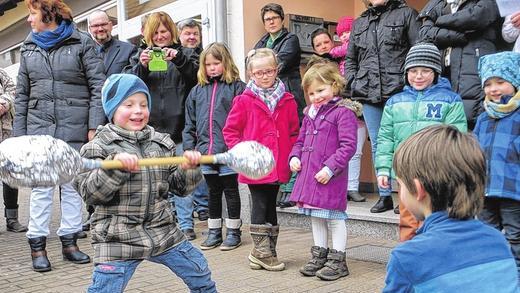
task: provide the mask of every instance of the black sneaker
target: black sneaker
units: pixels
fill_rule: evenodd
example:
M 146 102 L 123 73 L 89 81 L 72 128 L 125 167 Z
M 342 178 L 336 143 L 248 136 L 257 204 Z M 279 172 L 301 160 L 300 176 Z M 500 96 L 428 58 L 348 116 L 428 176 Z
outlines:
M 209 214 L 207 210 L 202 210 L 198 212 L 198 219 L 201 221 L 205 221 L 209 219 Z
M 196 234 L 193 229 L 189 228 L 187 229 L 183 229 L 182 231 L 187 239 L 187 240 L 191 241 L 195 239 L 196 239 Z
M 381 196 L 378 201 L 370 210 L 371 213 L 381 213 L 386 211 L 391 210 L 394 208 L 393 205 L 393 201 L 391 196 Z

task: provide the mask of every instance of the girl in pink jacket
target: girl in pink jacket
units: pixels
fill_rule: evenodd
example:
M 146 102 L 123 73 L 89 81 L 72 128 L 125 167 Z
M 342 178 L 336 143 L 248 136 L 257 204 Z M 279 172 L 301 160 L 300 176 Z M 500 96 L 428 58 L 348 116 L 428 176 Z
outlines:
M 286 92 L 284 84 L 277 77 L 278 62 L 273 50 L 266 48 L 253 50 L 248 54 L 247 67 L 248 74 L 251 78 L 244 92 L 240 95 L 234 98 L 232 107 L 228 115 L 223 132 L 226 143 L 229 149 L 241 141 L 254 140 L 268 147 L 273 153 L 275 160 L 275 167 L 271 173 L 260 179 L 254 180 L 239 174 L 239 182 L 247 184 L 251 192 L 252 206 L 250 232 L 253 239 L 254 246 L 249 256 L 251 269 L 264 269 L 272 271 L 279 271 L 285 269 L 285 264 L 277 260 L 276 246 L 279 230 L 276 211 L 276 199 L 280 184 L 288 181 L 290 177 L 290 171 L 288 163 L 288 156 L 298 135 L 299 125 L 296 102 L 292 94 Z

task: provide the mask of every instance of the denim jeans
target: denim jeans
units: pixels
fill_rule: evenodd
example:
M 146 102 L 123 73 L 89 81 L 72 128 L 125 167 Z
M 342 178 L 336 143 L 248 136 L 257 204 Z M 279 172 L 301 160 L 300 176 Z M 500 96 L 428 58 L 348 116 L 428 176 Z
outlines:
M 363 123 L 358 121 L 357 138 L 357 142 L 356 151 L 352 158 L 350 159 L 348 167 L 348 191 L 359 191 L 359 180 L 361 164 L 361 159 L 363 146 L 366 138 L 366 130 Z
M 500 231 L 504 230 L 505 237 L 509 243 L 517 265 L 519 280 L 520 285 L 520 202 L 512 199 L 495 197 L 486 197 L 483 210 L 478 216 L 480 220 Z
M 209 193 L 207 185 L 205 181 L 202 181 L 191 194 L 183 197 L 177 195 L 171 194 L 169 199 L 175 206 L 179 227 L 181 230 L 190 229 L 194 229 L 194 223 L 192 214 L 194 210 L 198 212 L 204 210 L 208 211 L 208 207 Z M 176 150 L 176 155 L 182 155 L 183 152 L 182 143 L 178 143 Z
M 364 103 L 363 106 L 363 115 L 368 132 L 371 143 L 372 153 L 372 158 L 375 167 L 375 158 L 377 146 L 377 138 L 381 122 L 384 107 L 384 103 L 376 104 L 372 104 Z M 378 187 L 380 196 L 391 196 L 392 188 L 382 188 Z
M 191 292 L 217 292 L 215 283 L 211 278 L 211 273 L 209 269 L 207 261 L 201 252 L 188 241 L 184 241 L 160 255 L 148 257 L 149 261 L 162 264 L 166 266 L 176 275 L 181 278 L 188 287 Z M 88 289 L 89 293 L 105 292 L 110 293 L 123 292 L 131 278 L 137 267 L 143 260 L 123 260 L 96 264 L 93 272 L 92 283 Z
M 26 234 L 27 238 L 33 238 L 49 235 L 49 228 L 55 187 L 43 187 L 41 188 L 33 188 L 30 197 L 30 216 L 28 230 Z M 60 226 L 57 232 L 57 236 L 63 236 L 81 231 L 82 227 L 82 207 L 83 205 L 81 196 L 76 191 L 70 182 L 61 186 L 61 217 Z

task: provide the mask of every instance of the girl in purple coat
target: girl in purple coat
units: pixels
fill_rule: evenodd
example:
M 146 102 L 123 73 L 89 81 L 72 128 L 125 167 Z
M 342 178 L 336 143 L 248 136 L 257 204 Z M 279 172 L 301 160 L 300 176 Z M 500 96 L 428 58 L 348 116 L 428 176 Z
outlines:
M 311 216 L 312 230 L 315 244 L 311 249 L 312 259 L 299 270 L 305 276 L 316 276 L 324 280 L 335 280 L 349 274 L 345 258 L 346 240 L 346 198 L 348 174 L 348 162 L 355 153 L 357 140 L 357 121 L 355 112 L 360 112 L 362 107 L 359 103 L 341 99 L 339 95 L 345 84 L 344 80 L 339 71 L 337 65 L 328 62 L 313 65 L 306 73 L 303 79 L 302 86 L 311 103 L 304 111 L 305 115 L 297 141 L 294 146 L 290 155 L 290 166 L 292 171 L 299 173 L 290 200 L 296 202 L 300 213 Z M 332 234 L 332 248 L 328 249 L 328 223 Z

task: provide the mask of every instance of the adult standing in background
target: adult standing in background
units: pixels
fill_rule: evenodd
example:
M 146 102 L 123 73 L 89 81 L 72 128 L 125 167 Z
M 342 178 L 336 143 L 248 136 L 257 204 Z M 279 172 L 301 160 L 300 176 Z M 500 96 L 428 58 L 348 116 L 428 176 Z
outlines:
M 419 18 L 422 23 L 420 34 L 421 40 L 434 43 L 440 50 L 443 57 L 442 64 L 442 76 L 450 80 L 453 91 L 458 93 L 462 97 L 469 129 L 473 129 L 477 117 L 482 110 L 482 103 L 484 96 L 478 72 L 478 61 L 481 56 L 497 52 L 497 44 L 500 38 L 501 20 L 496 2 L 491 0 L 430 0 L 420 13 Z
M 88 29 L 97 46 L 96 47 L 97 51 L 103 59 L 105 74 L 107 77 L 115 73 L 121 73 L 124 67 L 128 65 L 131 57 L 137 53 L 137 48 L 132 44 L 114 39 L 112 35 L 113 24 L 106 13 L 105 11 L 96 10 L 89 15 L 88 20 Z M 87 231 L 90 230 L 90 218 L 94 211 L 93 206 L 87 206 L 88 216 L 87 221 L 82 226 L 83 231 Z
M 209 191 L 206 183 L 203 179 L 192 193 L 186 196 L 176 196 L 173 198 L 180 227 L 194 227 L 193 218 L 193 211 L 197 212 L 198 218 L 200 221 L 204 221 L 208 220 L 209 216 L 208 199 L 209 201 Z M 202 51 L 201 42 L 201 27 L 199 23 L 191 18 L 180 21 L 177 25 L 179 32 L 179 39 L 186 54 L 190 54 L 192 58 L 198 60 Z M 185 231 L 188 239 L 191 240 L 195 239 L 195 232 L 192 228 L 193 231 Z
M 88 29 L 97 46 L 96 48 L 98 52 L 103 58 L 105 70 L 105 74 L 107 77 L 115 73 L 121 73 L 124 67 L 128 65 L 130 58 L 137 53 L 137 48 L 132 44 L 115 39 L 112 35 L 113 25 L 106 12 L 98 10 L 91 13 L 88 18 Z
M 406 55 L 411 46 L 417 42 L 420 24 L 417 20 L 417 12 L 406 4 L 405 0 L 370 0 L 367 9 L 355 20 L 351 34 L 345 62 L 345 76 L 347 84 L 347 92 L 353 100 L 363 102 L 363 115 L 371 141 L 372 153 L 374 159 L 377 146 L 377 136 L 385 103 L 389 97 L 403 89 L 404 85 L 404 63 Z M 391 188 L 385 189 L 379 188 L 380 198 L 370 211 L 375 214 L 393 209 L 393 201 L 391 195 Z M 399 212 L 396 206 L 393 212 Z
M 10 137 L 12 133 L 13 120 L 15 111 L 14 105 L 15 93 L 15 85 L 7 73 L 2 69 L 0 69 L 0 142 Z M 18 218 L 18 189 L 11 187 L 5 183 L 3 183 L 3 197 L 5 209 L 6 227 L 7 231 L 18 232 L 23 232 L 27 231 L 27 227 L 19 223 Z
M 16 91 L 15 106 L 14 135 L 49 135 L 62 140 L 78 150 L 85 143 L 94 136 L 97 127 L 105 123 L 105 118 L 101 103 L 100 93 L 105 78 L 102 60 L 96 53 L 94 41 L 85 33 L 78 30 L 73 22 L 71 9 L 61 0 L 24 0 L 30 12 L 27 21 L 31 24 L 32 31 L 21 47 L 21 59 Z M 54 187 L 32 188 L 30 203 L 30 217 L 27 235 L 31 249 L 32 262 L 34 271 L 50 271 L 51 267 L 45 250 L 51 216 Z M 76 244 L 77 232 L 81 231 L 81 217 L 82 199 L 70 183 L 61 185 L 61 222 L 57 233 L 62 243 L 62 251 L 64 259 L 77 263 L 90 263 L 89 256 L 81 252 Z
M 264 27 L 267 33 L 260 39 L 254 47 L 254 49 L 263 48 L 271 48 L 275 53 L 279 61 L 278 76 L 284 83 L 287 91 L 291 93 L 295 97 L 298 107 L 298 113 L 300 120 L 303 119 L 303 110 L 306 105 L 304 95 L 301 86 L 300 64 L 301 58 L 301 50 L 298 37 L 293 33 L 289 32 L 283 25 L 284 15 L 283 7 L 275 3 L 270 3 L 261 8 L 261 16 Z
M 149 88 L 152 100 L 149 125 L 159 132 L 169 133 L 173 141 L 177 144 L 176 151 L 178 155 L 182 155 L 182 134 L 185 124 L 185 101 L 191 89 L 197 82 L 196 74 L 199 66 L 198 55 L 183 47 L 179 43 L 179 33 L 176 25 L 167 13 L 162 11 L 152 13 L 147 16 L 143 29 L 143 34 L 146 45 L 138 50 L 137 54 L 132 57 L 129 65 L 123 70 L 127 73 L 131 73 L 140 77 Z M 167 66 L 166 71 L 150 71 L 148 65 L 151 59 L 150 55 L 152 47 L 158 47 L 162 49 Z M 181 202 L 181 218 L 179 218 L 179 227 L 189 240 L 195 239 L 194 225 L 192 215 L 184 216 L 182 208 L 184 207 Z M 180 197 L 172 195 L 175 202 Z

